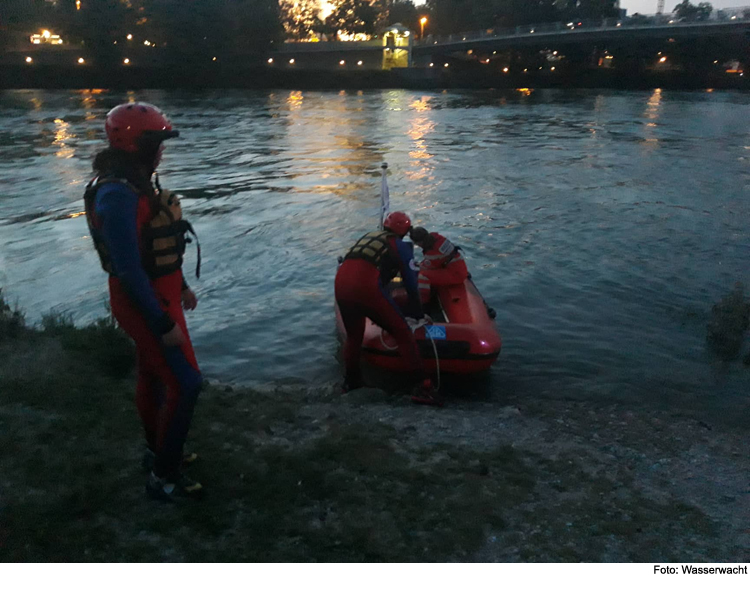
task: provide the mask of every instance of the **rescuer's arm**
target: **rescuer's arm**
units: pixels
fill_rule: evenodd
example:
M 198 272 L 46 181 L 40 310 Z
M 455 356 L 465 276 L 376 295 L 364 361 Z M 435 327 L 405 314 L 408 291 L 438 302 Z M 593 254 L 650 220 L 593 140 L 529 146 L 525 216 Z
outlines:
M 101 233 L 108 250 L 115 275 L 120 280 L 131 299 L 144 316 L 148 324 L 157 335 L 163 335 L 170 332 L 175 327 L 175 323 L 161 307 L 141 261 L 137 227 L 137 219 L 138 197 L 124 185 L 112 184 L 104 187 L 98 192 L 96 200 L 96 213 L 101 222 Z
M 414 260 L 413 245 L 402 240 L 398 239 L 394 239 L 395 247 L 397 251 L 400 268 L 400 273 L 409 297 L 409 302 L 407 315 L 420 320 L 424 315 L 418 289 L 418 269 Z

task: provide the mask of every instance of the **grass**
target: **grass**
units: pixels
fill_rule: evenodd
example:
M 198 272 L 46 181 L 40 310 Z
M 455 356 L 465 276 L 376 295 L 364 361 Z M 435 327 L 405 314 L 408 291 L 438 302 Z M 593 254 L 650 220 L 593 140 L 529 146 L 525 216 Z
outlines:
M 453 446 L 418 440 L 410 429 L 400 429 L 372 415 L 376 407 L 418 416 L 413 407 L 395 401 L 359 403 L 318 399 L 303 391 L 265 393 L 214 386 L 207 388 L 198 404 L 190 444 L 203 458 L 191 473 L 207 486 L 207 498 L 199 503 L 160 506 L 145 497 L 139 463 L 142 446 L 133 400 L 133 346 L 109 320 L 78 329 L 67 318 L 46 317 L 40 328 L 26 327 L 21 314 L 2 303 L 0 311 L 0 459 L 0 561 L 446 561 L 499 556 L 506 560 L 674 560 L 698 538 L 696 552 L 715 551 L 716 526 L 694 506 L 650 500 L 633 488 L 623 468 L 607 477 L 591 477 L 579 458 L 562 456 L 552 459 L 504 444 L 492 447 Z

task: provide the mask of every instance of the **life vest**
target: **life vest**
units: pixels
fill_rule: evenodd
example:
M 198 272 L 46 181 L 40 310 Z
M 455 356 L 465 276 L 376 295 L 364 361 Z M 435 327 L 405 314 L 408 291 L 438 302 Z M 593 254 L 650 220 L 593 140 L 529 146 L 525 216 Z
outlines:
M 384 230 L 368 233 L 357 241 L 345 256 L 343 260 L 356 259 L 364 260 L 381 269 L 391 250 L 387 240 L 391 237 L 397 237 L 397 234 Z
M 127 180 L 111 177 L 97 177 L 88 184 L 84 195 L 85 209 L 89 229 L 103 269 L 112 276 L 114 273 L 109 252 L 99 230 L 94 209 L 96 194 L 105 184 L 116 183 L 123 184 L 139 197 L 139 211 L 143 200 L 152 212 L 150 219 L 144 224 L 139 218 L 140 227 L 139 232 L 141 260 L 147 275 L 152 279 L 168 275 L 181 269 L 186 245 L 192 240 L 185 235 L 189 232 L 197 238 L 191 224 L 183 219 L 179 197 L 167 190 L 159 189 L 156 193 L 159 202 L 155 212 L 151 210 L 148 196 L 143 194 Z M 198 257 L 196 276 L 200 277 L 200 246 L 198 242 Z
M 443 236 L 437 233 L 430 234 L 435 240 L 432 247 L 423 251 L 424 257 L 419 266 L 426 270 L 434 270 L 443 269 L 453 262 L 458 261 L 463 261 L 463 257 L 459 249 Z

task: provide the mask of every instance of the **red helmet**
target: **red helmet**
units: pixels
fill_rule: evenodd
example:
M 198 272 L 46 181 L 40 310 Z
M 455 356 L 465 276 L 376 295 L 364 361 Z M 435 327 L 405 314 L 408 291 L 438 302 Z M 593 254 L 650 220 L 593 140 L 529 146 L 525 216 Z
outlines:
M 411 221 L 408 215 L 403 212 L 393 212 L 386 217 L 383 223 L 383 227 L 397 234 L 402 237 L 408 233 L 411 227 Z
M 108 139 L 111 147 L 133 153 L 139 150 L 139 140 L 148 139 L 158 142 L 179 136 L 179 132 L 173 131 L 171 123 L 167 117 L 156 107 L 147 103 L 135 102 L 118 106 L 111 110 L 107 116 L 105 126 Z

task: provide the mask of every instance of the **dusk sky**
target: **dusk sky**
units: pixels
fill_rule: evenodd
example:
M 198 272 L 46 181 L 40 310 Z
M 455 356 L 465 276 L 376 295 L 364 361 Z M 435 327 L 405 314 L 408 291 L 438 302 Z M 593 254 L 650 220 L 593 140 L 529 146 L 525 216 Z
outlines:
M 656 12 L 657 0 L 621 0 L 621 7 L 628 9 L 628 14 L 632 14 L 638 12 L 644 14 L 652 14 Z M 745 6 L 750 6 L 750 0 L 714 0 L 710 2 L 715 9 Z M 666 0 L 665 5 L 665 11 L 669 12 L 682 0 Z M 424 0 L 416 0 L 415 5 L 424 4 Z M 693 0 L 693 4 L 698 4 L 700 0 Z

